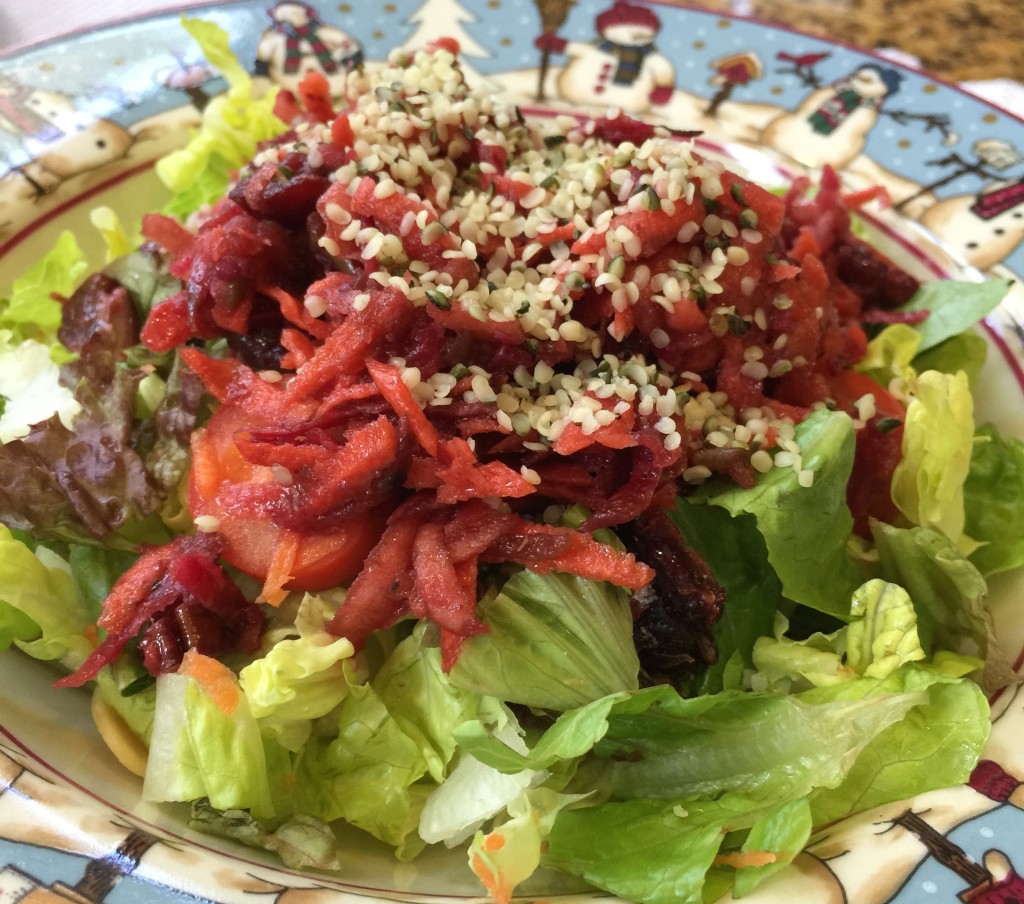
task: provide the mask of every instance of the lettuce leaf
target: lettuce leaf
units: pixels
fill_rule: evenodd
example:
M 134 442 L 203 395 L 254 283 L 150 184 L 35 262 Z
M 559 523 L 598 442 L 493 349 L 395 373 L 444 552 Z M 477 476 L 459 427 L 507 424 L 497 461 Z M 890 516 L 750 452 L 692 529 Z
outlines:
M 946 280 L 934 280 L 923 283 L 913 297 L 898 310 L 907 312 L 928 311 L 928 318 L 914 327 L 921 337 L 918 353 L 929 349 L 973 326 L 987 315 L 1003 300 L 1012 282 L 1009 278 L 987 279 L 983 282 L 965 282 Z
M 974 432 L 973 403 L 966 374 L 949 375 L 926 370 L 910 383 L 912 398 L 907 408 L 902 447 L 902 457 L 893 474 L 891 489 L 893 502 L 913 524 L 936 529 L 968 552 L 975 545 L 964 534 L 964 483 L 969 471 Z
M 542 787 L 526 791 L 507 805 L 509 819 L 486 834 L 478 832 L 469 848 L 469 865 L 496 902 L 509 900 L 517 885 L 531 876 L 540 864 L 547 839 L 556 818 L 563 809 L 581 800 L 585 795 L 563 794 L 548 788 Z
M 926 658 L 918 636 L 916 612 L 910 597 L 904 587 L 878 579 L 872 579 L 854 593 L 851 608 L 851 620 L 846 630 L 846 665 L 857 674 L 872 678 L 886 678 L 905 663 Z
M 765 542 L 769 561 L 780 580 L 784 596 L 807 607 L 843 618 L 848 615 L 850 595 L 860 581 L 860 574 L 845 550 L 854 523 L 846 503 L 846 485 L 853 465 L 854 437 L 852 420 L 842 412 L 816 411 L 795 428 L 804 467 L 814 472 L 814 481 L 811 487 L 800 487 L 796 474 L 791 468 L 775 468 L 761 476 L 753 489 L 707 484 L 688 498 L 693 503 L 708 503 L 723 507 L 734 517 L 752 513 Z
M 865 356 L 854 365 L 855 369 L 869 376 L 885 389 L 894 378 L 910 381 L 917 373 L 912 364 L 918 354 L 921 343 L 921 334 L 910 325 L 897 323 L 887 326 L 869 341 Z
M 34 658 L 58 662 L 69 671 L 76 670 L 93 650 L 87 638 L 86 631 L 93 621 L 85 601 L 77 588 L 68 563 L 55 553 L 40 544 L 34 551 L 12 535 L 7 527 L 0 525 L 0 650 L 12 644 Z
M 55 360 L 66 360 L 69 353 L 56 342 L 56 333 L 61 321 L 62 304 L 52 296 L 70 296 L 86 273 L 89 265 L 72 232 L 64 231 L 47 254 L 13 283 L 11 297 L 0 304 L 0 329 L 11 329 L 15 341 L 30 339 L 59 347 Z
M 513 575 L 496 595 L 482 599 L 478 613 L 491 631 L 466 640 L 449 678 L 456 686 L 513 703 L 559 711 L 576 707 L 620 690 L 637 689 L 639 665 L 633 640 L 628 591 L 608 583 L 591 581 L 567 574 L 537 575 L 525 569 Z
M 1003 438 L 993 425 L 983 425 L 976 433 L 969 471 L 964 485 L 965 531 L 980 544 L 970 555 L 971 561 L 985 576 L 1024 565 L 1024 443 L 1015 438 Z
M 781 582 L 769 562 L 765 540 L 759 531 L 753 514 L 732 516 L 725 510 L 716 506 L 691 504 L 686 498 L 680 498 L 669 514 L 681 532 L 685 543 L 702 556 L 726 594 L 727 603 L 713 629 L 719 656 L 717 663 L 706 669 L 700 689 L 703 694 L 721 691 L 727 665 L 736 653 L 747 667 L 753 664 L 752 654 L 758 638 L 770 634 L 776 614 L 783 602 Z
M 204 833 L 234 840 L 251 847 L 268 850 L 278 855 L 286 867 L 298 870 L 314 869 L 329 870 L 341 870 L 341 865 L 337 855 L 338 842 L 329 826 L 309 816 L 298 814 L 291 816 L 273 831 L 267 829 L 247 811 L 241 809 L 217 810 L 205 799 L 192 803 L 189 826 Z
M 440 650 L 426 622 L 422 622 L 395 649 L 373 677 L 371 683 L 374 691 L 398 726 L 417 746 L 434 781 L 443 782 L 456 749 L 453 732 L 460 723 L 479 716 L 501 721 L 505 716 L 498 700 L 486 698 L 449 680 L 441 668 Z
M 445 782 L 431 792 L 421 813 L 418 830 L 420 837 L 429 843 L 443 842 L 450 847 L 455 846 L 471 836 L 488 820 L 505 810 L 527 790 L 543 781 L 548 774 L 540 770 L 526 770 L 507 774 L 482 763 L 472 756 L 462 756 Z M 520 736 L 518 724 L 509 712 L 507 721 L 495 730 L 495 738 L 523 755 L 529 751 Z
M 183 673 L 169 673 L 157 677 L 156 704 L 149 756 L 143 787 L 143 798 L 152 801 L 192 801 L 207 798 L 212 806 L 221 811 L 236 809 L 249 810 L 256 817 L 273 817 L 276 811 L 272 795 L 267 752 L 256 721 L 253 717 L 244 694 L 239 693 L 238 703 L 230 713 L 225 712 L 197 680 Z
M 734 897 L 741 897 L 753 891 L 755 887 L 770 876 L 785 868 L 806 845 L 813 827 L 810 805 L 806 798 L 785 802 L 756 821 L 740 849 L 743 854 L 767 855 L 773 859 L 769 863 L 742 866 L 735 872 Z
M 902 720 L 884 730 L 866 746 L 840 786 L 819 792 L 812 800 L 813 820 L 818 825 L 892 801 L 907 798 L 938 788 L 955 786 L 966 782 L 981 755 L 991 727 L 988 704 L 983 691 L 974 682 L 958 679 L 978 667 L 979 662 L 949 655 L 939 655 L 932 666 L 916 664 L 906 666 L 887 680 L 885 687 L 904 691 L 923 690 L 928 694 L 926 702 L 908 711 Z
M 905 588 L 913 601 L 917 619 L 917 630 L 922 647 L 928 653 L 943 649 L 963 655 L 986 658 L 991 629 L 986 608 L 987 586 L 980 572 L 956 547 L 949 539 L 936 531 L 925 528 L 900 528 L 881 522 L 873 522 L 872 532 L 879 555 L 879 569 L 882 577 Z
M 272 113 L 276 91 L 257 99 L 253 94 L 251 78 L 230 49 L 227 33 L 213 23 L 182 16 L 182 25 L 200 45 L 209 62 L 218 69 L 228 82 L 228 91 L 214 98 L 204 109 L 201 127 L 184 148 L 166 155 L 156 163 L 157 175 L 175 195 L 165 208 L 166 212 L 183 219 L 201 207 L 213 203 L 223 197 L 234 172 L 251 160 L 259 143 L 282 132 L 287 126 Z
M 913 359 L 913 366 L 917 371 L 936 370 L 950 375 L 964 370 L 972 386 L 978 376 L 987 358 L 988 344 L 984 338 L 971 329 L 949 338 L 919 354 Z

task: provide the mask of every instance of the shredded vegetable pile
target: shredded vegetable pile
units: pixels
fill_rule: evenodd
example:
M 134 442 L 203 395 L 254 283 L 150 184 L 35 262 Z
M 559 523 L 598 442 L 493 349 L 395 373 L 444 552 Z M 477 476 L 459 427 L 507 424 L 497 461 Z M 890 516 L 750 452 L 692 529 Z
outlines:
M 215 26 L 186 22 L 232 85 L 206 112 L 199 135 L 159 167 L 176 194 L 166 211 L 143 218 L 140 245 L 102 213 L 113 260 L 90 277 L 70 234 L 16 286 L 0 314 L 0 518 L 0 643 L 63 665 L 62 687 L 94 683 L 94 709 L 105 741 L 143 780 L 147 799 L 191 805 L 191 825 L 275 851 L 292 867 L 342 870 L 335 831 L 345 821 L 413 858 L 427 845 L 468 846 L 468 866 L 497 902 L 557 871 L 638 902 L 695 902 L 748 891 L 793 860 L 815 827 L 868 807 L 966 780 L 988 735 L 987 687 L 1010 677 L 991 639 L 985 576 L 1024 564 L 1024 445 L 974 421 L 971 385 L 986 349 L 971 327 L 1001 300 L 1006 283 L 920 283 L 864 240 L 854 212 L 883 193 L 844 194 L 834 172 L 774 194 L 698 153 L 691 133 L 674 133 L 621 115 L 529 117 L 463 80 L 453 42 L 351 72 L 342 98 L 311 73 L 298 92 L 257 99 Z

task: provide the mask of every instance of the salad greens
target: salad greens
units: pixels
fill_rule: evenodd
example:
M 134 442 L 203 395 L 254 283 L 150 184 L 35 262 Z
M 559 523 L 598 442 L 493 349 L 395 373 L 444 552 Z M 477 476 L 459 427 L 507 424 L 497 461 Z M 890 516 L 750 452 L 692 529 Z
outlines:
M 923 327 L 891 326 L 874 338 L 860 369 L 883 388 L 898 379 L 908 399 L 902 456 L 891 487 L 900 523 L 873 522 L 871 541 L 854 542 L 846 489 L 854 459 L 857 426 L 848 414 L 821 408 L 795 428 L 810 486 L 792 468 L 773 468 L 748 489 L 719 478 L 676 500 L 669 514 L 686 543 L 705 559 L 728 599 L 714 630 L 720 659 L 688 683 L 647 685 L 633 645 L 629 590 L 581 577 L 505 566 L 490 570 L 478 614 L 490 630 L 467 640 L 451 672 L 444 671 L 437 627 L 405 620 L 373 636 L 364 651 L 323 629 L 346 596 L 343 589 L 291 598 L 273 615 L 257 652 L 212 667 L 193 658 L 153 681 L 130 655 L 99 674 L 98 691 L 150 749 L 142 793 L 148 800 L 188 803 L 193 827 L 275 852 L 289 867 L 344 870 L 331 823 L 343 819 L 413 859 L 427 844 L 468 845 L 469 866 L 498 902 L 542 866 L 557 868 L 626 898 L 647 902 L 699 902 L 729 889 L 741 896 L 791 862 L 815 826 L 879 804 L 967 780 L 990 728 L 986 698 L 976 679 L 1004 682 L 1010 674 L 992 640 L 985 576 L 1024 565 L 1024 444 L 986 425 L 975 430 L 969 380 L 984 352 L 969 328 L 997 304 L 1007 286 L 989 284 L 928 283 L 906 308 L 931 311 Z M 198 391 L 176 361 L 132 345 L 118 364 L 87 372 L 57 340 L 61 308 L 50 295 L 72 296 L 87 267 L 71 235 L 63 234 L 51 254 L 19 280 L 0 310 L 0 391 L 6 398 L 0 464 L 0 507 L 13 530 L 0 525 L 0 643 L 74 671 L 88 655 L 99 606 L 142 542 L 158 542 L 192 524 L 179 488 L 189 466 L 188 436 L 202 415 Z M 229 52 L 224 34 L 208 23 L 184 20 L 231 86 L 207 108 L 199 135 L 158 166 L 174 197 L 168 210 L 183 216 L 223 195 L 233 171 L 284 126 L 272 113 L 273 97 L 253 100 L 248 76 Z M 175 290 L 176 282 L 150 254 L 135 252 L 117 220 L 104 213 L 97 221 L 116 254 L 105 270 L 127 288 L 139 316 Z M 104 446 L 116 462 L 107 474 L 74 470 L 67 451 Z M 74 492 L 46 477 L 59 465 L 73 476 Z M 30 421 L 20 412 L 26 398 L 42 417 Z

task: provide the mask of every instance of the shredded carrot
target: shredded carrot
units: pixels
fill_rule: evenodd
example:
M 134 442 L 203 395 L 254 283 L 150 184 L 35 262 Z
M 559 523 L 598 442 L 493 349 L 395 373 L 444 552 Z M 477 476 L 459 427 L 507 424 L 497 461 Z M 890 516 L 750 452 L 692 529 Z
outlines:
M 291 579 L 295 564 L 298 558 L 301 542 L 301 534 L 294 530 L 280 529 L 263 588 L 257 601 L 278 607 L 287 595 L 285 586 Z
M 197 681 L 203 690 L 215 705 L 229 718 L 234 712 L 240 699 L 239 689 L 234 673 L 227 667 L 212 657 L 204 655 L 191 648 L 184 654 L 178 673 L 192 678 Z
M 366 366 L 380 392 L 398 415 L 405 418 L 412 433 L 423 448 L 432 456 L 436 457 L 438 450 L 438 437 L 435 429 L 415 400 L 409 388 L 404 382 L 398 369 L 394 366 L 367 358 Z
M 717 854 L 713 862 L 715 866 L 730 866 L 737 869 L 749 867 L 757 867 L 772 864 L 778 861 L 779 857 L 777 853 L 766 851 L 737 851 Z

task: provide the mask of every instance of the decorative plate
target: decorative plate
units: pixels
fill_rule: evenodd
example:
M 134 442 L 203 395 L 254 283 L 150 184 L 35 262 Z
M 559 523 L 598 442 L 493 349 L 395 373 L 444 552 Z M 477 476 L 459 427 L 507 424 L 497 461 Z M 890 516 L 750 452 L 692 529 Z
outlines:
M 460 41 L 466 71 L 527 109 L 542 107 L 600 112 L 611 106 L 662 124 L 704 131 L 703 148 L 729 156 L 757 179 L 778 182 L 780 177 L 832 165 L 851 188 L 882 184 L 894 206 L 875 226 L 890 252 L 923 276 L 975 270 L 1024 273 L 1024 123 L 978 99 L 899 64 L 783 28 L 664 3 L 631 4 L 604 0 L 397 0 L 373 5 L 373 16 L 359 2 L 317 5 L 244 1 L 192 11 L 226 28 L 236 53 L 258 79 L 292 88 L 306 68 L 318 68 L 333 80 L 358 61 L 381 61 L 394 46 L 415 47 L 446 34 Z M 365 838 L 351 840 L 343 876 L 305 875 L 282 867 L 255 852 L 190 832 L 179 811 L 140 802 L 140 782 L 119 767 L 97 736 L 83 694 L 51 691 L 53 673 L 13 652 L 0 660 L 0 903 L 197 901 L 310 904 L 375 900 L 464 901 L 480 897 L 458 858 L 436 854 L 405 865 Z M 0 61 L 0 287 L 47 250 L 59 228 L 75 229 L 85 250 L 98 260 L 100 242 L 87 220 L 94 205 L 111 204 L 128 221 L 159 204 L 160 188 L 151 168 L 155 159 L 181 143 L 207 101 L 225 87 L 173 15 L 165 13 L 13 53 Z M 820 832 L 791 869 L 760 887 L 750 902 L 1011 902 L 1024 896 L 1024 768 L 1024 689 L 994 699 L 992 741 L 970 784 L 870 811 Z M 993 349 L 981 378 L 979 417 L 1024 437 L 1024 303 L 1014 295 L 988 319 L 983 330 Z M 1024 579 L 1010 575 L 994 582 L 997 633 L 1012 659 L 1024 648 Z M 595 900 L 548 887 L 545 900 Z

